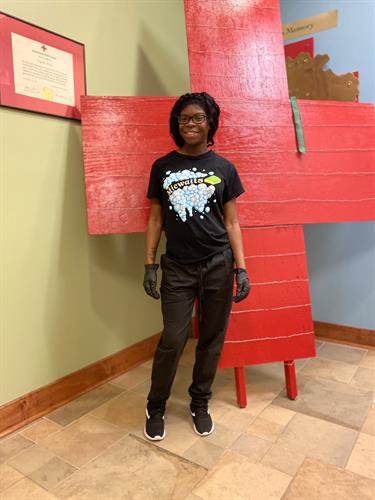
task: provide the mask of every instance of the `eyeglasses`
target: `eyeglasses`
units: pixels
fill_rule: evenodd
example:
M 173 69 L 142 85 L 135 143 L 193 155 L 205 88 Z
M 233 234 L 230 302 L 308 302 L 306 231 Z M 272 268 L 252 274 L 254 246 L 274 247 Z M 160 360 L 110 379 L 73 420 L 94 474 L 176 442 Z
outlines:
M 178 120 L 179 124 L 183 124 L 183 125 L 187 124 L 192 120 L 194 124 L 200 124 L 204 122 L 207 118 L 205 114 L 198 113 L 191 116 L 182 114 L 178 116 Z

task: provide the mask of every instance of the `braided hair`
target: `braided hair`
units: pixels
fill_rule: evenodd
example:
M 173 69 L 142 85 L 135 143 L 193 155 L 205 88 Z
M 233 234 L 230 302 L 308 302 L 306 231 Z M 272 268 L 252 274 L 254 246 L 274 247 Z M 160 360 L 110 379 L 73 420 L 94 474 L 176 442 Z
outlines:
M 183 109 L 190 104 L 195 104 L 201 107 L 204 111 L 207 117 L 209 128 L 207 140 L 207 146 L 214 146 L 214 140 L 213 138 L 217 130 L 219 122 L 220 108 L 214 99 L 206 92 L 201 92 L 199 93 L 187 93 L 179 97 L 172 108 L 170 116 L 170 133 L 175 142 L 178 147 L 182 147 L 184 145 L 184 141 L 180 134 L 179 129 L 178 117 Z

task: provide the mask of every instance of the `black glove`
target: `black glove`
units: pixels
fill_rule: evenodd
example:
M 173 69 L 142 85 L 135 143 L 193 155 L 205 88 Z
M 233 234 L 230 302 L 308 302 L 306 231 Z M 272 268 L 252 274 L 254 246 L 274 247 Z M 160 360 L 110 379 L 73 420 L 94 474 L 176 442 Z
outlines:
M 241 268 L 237 268 L 233 270 L 236 275 L 236 294 L 234 298 L 233 296 L 233 301 L 237 303 L 245 299 L 248 295 L 251 287 L 250 284 L 246 269 Z
M 155 299 L 159 299 L 160 296 L 156 289 L 157 281 L 157 270 L 159 266 L 158 264 L 145 264 L 145 272 L 143 284 L 145 290 L 147 294 Z

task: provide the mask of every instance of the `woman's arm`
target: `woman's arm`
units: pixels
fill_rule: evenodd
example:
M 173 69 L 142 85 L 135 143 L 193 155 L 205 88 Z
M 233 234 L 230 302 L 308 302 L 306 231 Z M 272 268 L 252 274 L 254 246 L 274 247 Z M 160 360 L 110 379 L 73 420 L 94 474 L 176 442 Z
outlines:
M 162 207 L 158 199 L 152 197 L 151 202 L 151 207 L 146 234 L 146 264 L 154 264 L 155 260 L 156 254 L 160 240 L 162 229 Z
M 235 198 L 224 204 L 224 223 L 226 227 L 231 246 L 234 256 L 236 267 L 239 268 L 246 269 L 243 247 L 241 230 L 239 224 L 237 216 L 236 204 L 236 200 Z

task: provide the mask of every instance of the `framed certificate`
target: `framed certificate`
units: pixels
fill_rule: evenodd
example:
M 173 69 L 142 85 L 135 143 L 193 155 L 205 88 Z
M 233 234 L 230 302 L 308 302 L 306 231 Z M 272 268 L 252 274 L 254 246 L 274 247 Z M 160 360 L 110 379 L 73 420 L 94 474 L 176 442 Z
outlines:
M 81 119 L 80 104 L 80 95 L 86 95 L 85 52 L 83 44 L 34 25 L 4 13 L 0 11 L 0 104 L 3 106 L 79 120 Z

